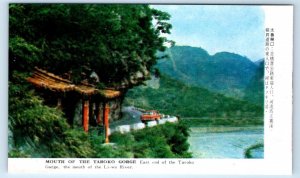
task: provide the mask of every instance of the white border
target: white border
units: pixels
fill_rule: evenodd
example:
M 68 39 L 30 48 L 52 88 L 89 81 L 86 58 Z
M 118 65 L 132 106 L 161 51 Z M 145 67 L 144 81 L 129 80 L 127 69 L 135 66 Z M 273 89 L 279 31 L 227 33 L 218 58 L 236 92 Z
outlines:
M 279 164 L 282 166 L 287 166 L 291 167 L 292 157 L 292 76 L 293 66 L 292 68 L 293 60 L 293 23 L 292 19 L 293 15 L 293 11 L 291 6 L 264 6 L 265 14 L 265 28 L 274 28 L 275 37 L 274 56 L 274 120 L 274 127 L 270 129 L 269 118 L 265 118 L 265 159 L 268 160 L 273 161 L 273 164 Z

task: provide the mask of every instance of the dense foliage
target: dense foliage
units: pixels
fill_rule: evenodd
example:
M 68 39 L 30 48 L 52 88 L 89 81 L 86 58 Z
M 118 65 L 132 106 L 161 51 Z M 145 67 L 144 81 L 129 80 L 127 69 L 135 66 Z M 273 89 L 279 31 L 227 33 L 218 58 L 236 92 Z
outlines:
M 111 141 L 116 143 L 118 148 L 124 150 L 123 153 L 127 156 L 137 158 L 190 158 L 192 153 L 188 152 L 189 146 L 187 139 L 189 135 L 189 131 L 187 126 L 184 123 L 180 122 L 175 124 L 173 123 L 167 123 L 163 125 L 159 125 L 154 127 L 132 132 L 127 134 L 113 133 L 111 136 Z
M 63 113 L 57 109 L 43 105 L 43 102 L 41 98 L 37 97 L 26 82 L 24 75 L 16 72 L 12 73 L 13 79 L 9 83 L 10 87 L 9 94 L 9 127 L 10 133 L 9 144 L 10 148 L 9 153 L 9 157 L 88 157 L 92 156 L 94 152 L 91 148 L 90 144 L 87 140 L 89 136 L 81 130 L 72 130 L 63 116 Z
M 189 145 L 187 141 L 189 134 L 187 125 L 182 122 L 173 124 L 168 123 L 154 127 L 132 132 L 127 134 L 113 133 L 110 138 L 114 145 L 102 145 L 104 137 L 101 133 L 99 136 L 99 128 L 90 128 L 89 134 L 83 132 L 82 128 L 70 128 L 62 113 L 57 109 L 43 105 L 43 100 L 36 96 L 24 79 L 24 75 L 16 72 L 12 74 L 14 80 L 10 82 L 9 113 L 9 128 L 11 135 L 9 139 L 9 147 L 10 145 L 9 157 L 80 157 L 87 158 L 91 157 L 98 158 L 114 157 L 143 158 L 180 158 L 191 157 L 191 153 L 188 152 Z
M 148 77 L 152 67 L 156 62 L 157 58 L 155 55 L 157 51 L 166 49 L 163 44 L 170 41 L 160 35 L 164 33 L 170 33 L 171 25 L 166 21 L 170 18 L 169 14 L 151 8 L 147 5 L 124 5 L 92 4 L 34 4 L 9 4 L 9 157 L 100 157 L 101 150 L 96 153 L 94 144 L 88 134 L 84 133 L 81 129 L 71 128 L 66 121 L 65 114 L 59 110 L 45 105 L 42 99 L 34 91 L 33 87 L 28 84 L 26 80 L 35 66 L 69 79 L 76 83 L 91 79 L 89 77 L 93 72 L 97 74 L 99 82 L 95 83 L 98 87 L 122 87 L 129 88 L 139 84 Z M 98 146 L 103 142 L 97 141 Z
M 61 112 L 53 108 L 50 108 L 42 104 L 42 100 L 36 96 L 32 92 L 26 93 L 22 92 L 24 85 L 12 85 L 9 93 L 15 93 L 13 97 L 9 97 L 12 104 L 9 106 L 10 112 L 10 120 L 9 129 L 12 134 L 9 140 L 11 148 L 9 152 L 9 157 L 53 157 L 66 158 L 70 157 L 97 158 L 178 158 L 192 157 L 188 151 L 189 146 L 187 140 L 189 135 L 188 128 L 184 123 L 180 123 L 172 124 L 170 123 L 125 134 L 117 133 L 113 133 L 110 138 L 114 145 L 103 145 L 103 135 L 99 133 L 99 128 L 91 128 L 89 134 L 83 132 L 81 128 L 70 128 Z
M 152 9 L 147 5 L 135 5 L 81 4 L 10 4 L 9 9 L 9 38 L 9 64 L 10 70 L 31 71 L 32 67 L 37 66 L 46 69 L 51 72 L 62 75 L 68 75 L 75 83 L 87 78 L 93 70 L 99 76 L 100 82 L 99 86 L 118 87 L 122 85 L 129 87 L 133 85 L 137 85 L 148 77 L 151 68 L 156 62 L 157 58 L 155 55 L 158 50 L 165 50 L 164 43 L 169 42 L 165 37 L 159 36 L 164 33 L 170 33 L 171 26 L 167 21 L 171 16 L 166 13 L 158 10 Z
M 182 122 L 176 123 L 169 123 L 124 134 L 117 132 L 113 133 L 110 137 L 112 144 L 108 145 L 102 144 L 104 139 L 102 134 L 99 135 L 99 128 L 90 128 L 89 134 L 83 132 L 81 128 L 72 129 L 67 125 L 66 121 L 57 110 L 41 105 L 42 100 L 31 94 L 25 93 L 30 96 L 20 102 L 31 106 L 20 113 L 12 114 L 11 117 L 10 129 L 14 129 L 12 142 L 13 148 L 9 153 L 9 157 L 53 157 L 96 158 L 189 158 L 193 155 L 188 151 L 189 145 L 187 141 L 189 134 L 189 130 L 186 124 Z M 14 90 L 11 92 L 19 92 L 18 86 L 13 86 Z M 9 109 L 15 109 L 13 104 Z M 11 100 L 16 100 L 19 98 L 11 98 Z
M 165 59 L 158 62 L 157 66 L 161 72 L 170 76 L 174 79 L 181 81 L 187 84 L 197 86 L 208 89 L 208 90 L 224 94 L 231 97 L 242 99 L 247 92 L 244 91 L 249 87 L 249 82 L 255 82 L 253 77 L 256 75 L 258 66 L 247 58 L 237 54 L 226 52 L 220 52 L 210 56 L 204 49 L 200 48 L 185 46 L 176 46 L 169 48 L 166 52 L 170 57 L 170 59 Z M 263 92 L 263 88 L 261 87 L 254 91 L 258 92 Z M 250 93 L 256 96 L 255 92 Z M 260 94 L 258 97 L 263 98 Z
M 263 105 L 264 101 L 264 69 L 265 71 L 264 65 L 264 61 L 263 59 L 259 61 L 258 60 L 257 65 L 258 67 L 254 76 L 253 76 L 245 90 L 245 94 L 244 99 L 260 105 Z
M 159 82 L 160 82 L 159 88 L 154 88 L 150 86 L 142 87 L 137 87 L 129 91 L 125 99 L 125 104 L 143 108 L 148 109 L 156 109 L 163 113 L 173 115 L 178 115 L 182 117 L 239 117 L 237 118 L 263 116 L 263 110 L 262 106 L 255 105 L 246 101 L 238 100 L 233 98 L 227 97 L 221 94 L 214 93 L 202 88 L 198 87 L 190 86 L 166 76 L 162 75 Z

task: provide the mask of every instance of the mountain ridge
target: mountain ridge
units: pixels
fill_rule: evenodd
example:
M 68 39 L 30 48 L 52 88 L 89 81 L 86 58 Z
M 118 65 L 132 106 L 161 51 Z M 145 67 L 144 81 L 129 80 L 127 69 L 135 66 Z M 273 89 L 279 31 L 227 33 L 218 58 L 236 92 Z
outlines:
M 166 53 L 169 57 L 169 59 L 164 59 L 159 61 L 156 66 L 160 71 L 174 79 L 184 82 L 190 85 L 199 86 L 215 92 L 221 93 L 228 96 L 239 98 L 243 98 L 245 94 L 245 91 L 256 72 L 258 67 L 259 66 L 246 57 L 238 54 L 227 52 L 219 52 L 210 56 L 206 50 L 198 47 L 184 46 L 175 46 L 167 49 Z

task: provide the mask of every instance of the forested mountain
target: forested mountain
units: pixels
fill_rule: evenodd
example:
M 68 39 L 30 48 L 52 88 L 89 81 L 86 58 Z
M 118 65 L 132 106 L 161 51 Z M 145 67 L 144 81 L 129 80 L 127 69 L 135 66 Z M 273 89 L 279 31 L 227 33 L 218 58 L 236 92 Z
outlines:
M 244 99 L 251 102 L 259 104 L 259 105 L 263 105 L 264 99 L 264 59 L 262 59 L 255 62 L 256 63 L 258 67 L 255 74 L 250 81 L 245 90 L 245 94 Z
M 215 92 L 222 93 L 228 96 L 231 96 L 237 98 L 243 98 L 244 93 L 250 82 L 256 74 L 258 66 L 247 58 L 237 54 L 226 52 L 221 52 L 211 56 L 204 49 L 200 48 L 185 46 L 175 46 L 168 49 L 166 53 L 169 57 L 169 59 L 163 59 L 158 62 L 157 67 L 161 72 L 175 79 L 183 82 L 190 85 L 199 86 Z
M 146 86 L 135 87 L 134 89 L 129 90 L 125 98 L 125 105 L 131 105 L 147 109 L 157 109 L 164 114 L 177 115 L 184 117 L 232 117 L 239 117 L 243 118 L 245 117 L 262 116 L 263 112 L 263 108 L 252 103 L 224 96 L 224 95 L 213 92 L 203 88 L 188 85 L 180 81 L 175 80 L 163 75 L 159 78 L 155 78 L 156 82 L 152 81 L 148 82 Z
M 167 52 L 158 54 L 159 56 L 167 54 L 170 58 L 160 60 L 156 66 L 160 70 L 161 78 L 153 77 L 153 79 L 146 82 L 146 86 L 139 87 L 129 90 L 124 104 L 133 105 L 147 109 L 159 109 L 162 113 L 175 114 L 186 117 L 223 117 L 232 116 L 236 117 L 259 116 L 263 115 L 263 98 L 264 90 L 263 85 L 264 63 L 263 59 L 254 63 L 247 58 L 233 53 L 223 52 L 210 56 L 205 49 L 186 46 L 175 46 L 168 49 Z

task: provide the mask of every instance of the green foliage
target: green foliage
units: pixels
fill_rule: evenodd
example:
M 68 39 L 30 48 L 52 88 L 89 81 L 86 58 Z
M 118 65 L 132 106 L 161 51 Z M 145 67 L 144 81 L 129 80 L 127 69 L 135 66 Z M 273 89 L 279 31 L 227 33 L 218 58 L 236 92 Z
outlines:
M 158 50 L 165 50 L 164 43 L 171 42 L 160 34 L 170 33 L 171 25 L 167 22 L 170 18 L 169 14 L 151 8 L 147 5 L 130 5 L 86 4 L 10 4 L 9 9 L 9 32 L 9 58 L 10 70 L 14 70 L 31 71 L 33 66 L 38 66 L 60 75 L 71 71 L 71 79 L 76 83 L 82 81 L 88 74 L 87 68 L 97 73 L 100 78 L 101 85 L 115 87 L 122 85 L 130 86 L 139 84 L 148 77 L 151 67 L 155 64 L 157 59 L 155 55 Z M 155 18 L 156 26 L 151 22 Z
M 11 64 L 12 64 L 14 69 L 23 70 L 29 67 L 33 67 L 31 65 L 36 63 L 39 59 L 39 57 L 41 50 L 34 45 L 25 41 L 25 39 L 21 37 L 17 36 L 10 38 L 9 45 L 10 58 Z
M 15 149 L 9 151 L 8 156 L 10 158 L 29 158 L 30 156 L 29 154 L 31 153 L 25 153 L 24 151 L 17 148 L 13 148 Z
M 92 157 L 101 158 L 128 158 L 133 157 L 132 152 L 130 147 L 133 143 L 133 136 L 129 134 L 124 135 L 119 133 L 115 133 L 110 136 L 110 142 L 114 142 L 112 143 L 114 144 L 107 144 L 109 145 L 104 144 L 104 136 L 99 134 L 95 129 L 94 131 L 90 132 L 90 141 L 94 150 L 95 150 L 95 155 Z M 116 141 L 113 140 L 118 140 L 118 144 L 117 144 L 113 143 Z
M 124 134 L 117 133 L 113 133 L 110 138 L 117 146 L 117 147 L 125 152 L 129 152 L 132 157 L 139 158 L 190 158 L 192 153 L 188 152 L 189 146 L 187 139 L 189 135 L 189 130 L 187 126 L 183 123 L 180 122 L 175 124 L 171 123 L 168 123 L 149 128 Z
M 245 149 L 244 154 L 245 158 L 255 158 L 252 153 L 253 150 L 260 149 L 264 149 L 264 144 L 262 143 L 258 143 L 253 145 L 252 145 L 249 147 Z
M 10 85 L 9 96 L 9 128 L 13 135 L 13 147 L 9 155 L 13 157 L 23 156 L 26 157 L 88 157 L 92 155 L 93 151 L 90 147 L 87 141 L 87 134 L 79 130 L 72 130 L 67 123 L 60 110 L 43 105 L 42 99 L 35 95 L 28 85 L 24 84 L 26 82 L 25 78 L 26 74 L 14 71 L 9 84 Z
M 191 157 L 191 153 L 188 152 L 189 145 L 187 142 L 188 132 L 188 128 L 184 123 L 172 124 L 169 123 L 126 134 L 114 133 L 111 135 L 110 140 L 115 143 L 111 145 L 103 145 L 103 136 L 99 136 L 97 128 L 91 128 L 89 134 L 82 131 L 82 128 L 77 128 L 71 129 L 67 123 L 61 111 L 44 105 L 41 99 L 35 95 L 28 85 L 22 85 L 25 74 L 14 72 L 10 80 L 16 83 L 10 82 L 9 99 L 9 128 L 13 134 L 13 141 L 12 148 L 9 153 L 9 157 L 67 157 L 86 158 L 88 157 L 101 158 L 172 158 Z M 19 80 L 21 84 L 16 84 Z
M 170 148 L 167 143 L 167 141 L 164 137 L 164 136 L 159 127 L 152 127 L 154 128 L 149 128 L 142 131 L 140 131 L 134 134 L 136 142 L 138 142 L 138 149 L 142 149 L 142 152 L 138 152 L 138 154 L 133 155 L 138 158 L 148 157 L 159 158 L 168 158 L 173 157 L 173 155 Z
M 65 157 L 84 158 L 88 158 L 93 157 L 94 153 L 95 155 L 95 149 L 94 151 L 89 140 L 88 139 L 88 134 L 82 131 L 82 128 L 79 129 L 68 129 L 64 132 L 62 136 L 63 136 L 61 141 L 53 143 L 53 145 L 51 151 L 53 153 L 52 157 L 60 157 L 58 158 Z
M 250 81 L 245 90 L 245 94 L 244 99 L 253 103 L 263 105 L 264 101 L 264 64 L 264 60 L 262 59 L 263 60 L 259 60 L 257 64 L 258 66 L 258 67 L 255 74 Z
M 236 54 L 225 52 L 216 53 L 215 55 L 209 55 L 204 49 L 200 48 L 185 46 L 175 46 L 170 48 L 165 52 L 171 58 L 169 59 L 160 60 L 156 66 L 162 73 L 167 75 L 186 84 L 200 87 L 208 89 L 208 90 L 224 94 L 228 96 L 242 99 L 245 93 L 244 90 L 248 85 L 250 81 L 256 73 L 257 67 L 254 63 L 247 58 Z
M 183 83 L 173 79 L 167 76 L 162 75 L 160 79 L 160 89 L 151 88 L 151 86 L 141 87 L 137 87 L 133 89 L 129 90 L 125 98 L 124 105 L 131 105 L 142 108 L 149 109 L 158 109 L 161 113 L 173 115 L 178 115 L 182 117 L 222 117 L 226 118 L 235 117 L 257 117 L 263 115 L 263 108 L 254 104 L 244 101 L 224 96 L 224 95 L 211 92 L 205 89 L 198 87 L 189 86 Z
M 11 135 L 9 157 L 132 157 L 129 150 L 123 145 L 130 145 L 124 142 L 118 146 L 102 146 L 101 138 L 95 134 L 88 135 L 80 129 L 72 129 L 67 123 L 63 113 L 58 109 L 45 106 L 42 99 L 35 94 L 33 89 L 26 80 L 35 65 L 61 76 L 67 73 L 71 75 L 72 82 L 78 83 L 87 78 L 91 71 L 96 72 L 100 79 L 99 87 L 118 87 L 122 85 L 126 87 L 132 87 L 138 85 L 148 77 L 151 67 L 155 64 L 157 59 L 155 55 L 158 50 L 165 51 L 164 43 L 172 42 L 160 35 L 166 33 L 170 33 L 171 26 L 168 22 L 170 15 L 161 11 L 152 9 L 147 5 L 70 4 L 9 4 L 9 128 Z M 156 26 L 151 22 L 155 20 Z

